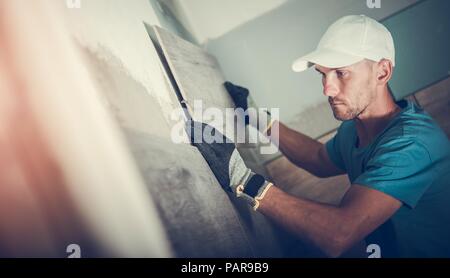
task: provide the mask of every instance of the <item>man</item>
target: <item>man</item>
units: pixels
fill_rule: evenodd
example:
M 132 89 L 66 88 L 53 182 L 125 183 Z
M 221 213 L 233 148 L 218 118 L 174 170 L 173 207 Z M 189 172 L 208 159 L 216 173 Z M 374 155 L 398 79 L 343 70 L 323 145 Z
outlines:
M 320 177 L 328 177 L 346 173 L 352 184 L 339 207 L 322 204 L 289 195 L 246 167 L 233 144 L 205 143 L 193 144 L 198 147 L 223 187 L 236 193 L 237 197 L 247 200 L 255 209 L 321 250 L 328 256 L 337 257 L 361 240 L 366 239 L 366 244 L 379 244 L 382 257 L 450 257 L 450 147 L 447 137 L 429 115 L 412 103 L 404 101 L 395 103 L 388 86 L 395 63 L 394 43 L 390 33 L 383 25 L 368 17 L 362 15 L 343 17 L 330 26 L 315 51 L 295 61 L 293 65 L 294 71 L 302 71 L 314 65 L 316 71 L 322 76 L 323 92 L 328 99 L 336 119 L 343 121 L 333 139 L 324 145 L 275 121 L 259 129 L 269 136 L 272 129 L 279 128 L 279 149 L 295 164 Z M 225 85 L 238 107 L 246 108 L 248 91 L 229 82 Z M 195 123 L 191 125 L 189 131 L 192 137 L 201 135 L 207 125 Z

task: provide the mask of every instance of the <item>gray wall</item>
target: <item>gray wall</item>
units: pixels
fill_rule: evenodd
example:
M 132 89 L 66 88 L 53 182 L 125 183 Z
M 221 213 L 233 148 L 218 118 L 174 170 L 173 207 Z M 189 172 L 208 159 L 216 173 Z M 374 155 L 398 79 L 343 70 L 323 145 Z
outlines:
M 425 88 L 436 82 L 446 78 L 450 75 L 450 19 L 449 15 L 450 7 L 450 1 L 446 0 L 428 0 L 420 2 L 403 12 L 384 20 L 383 23 L 391 30 L 392 34 L 396 41 L 396 67 L 390 84 L 396 98 L 400 99 Z

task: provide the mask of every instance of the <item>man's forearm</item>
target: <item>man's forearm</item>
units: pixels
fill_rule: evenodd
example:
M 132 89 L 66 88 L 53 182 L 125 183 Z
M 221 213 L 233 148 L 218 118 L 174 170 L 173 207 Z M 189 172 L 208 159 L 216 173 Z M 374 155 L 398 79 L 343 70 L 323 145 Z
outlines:
M 292 196 L 273 186 L 268 189 L 265 195 L 259 202 L 259 206 L 258 211 L 262 213 L 277 223 L 291 231 L 305 241 L 311 243 L 320 249 L 329 256 L 334 257 L 340 256 L 344 252 L 383 224 L 402 206 L 402 202 L 389 195 L 377 190 L 362 185 L 352 184 L 342 200 L 339 207 L 323 204 Z
M 277 121 L 272 126 L 278 125 L 279 131 L 279 148 L 282 153 L 292 162 L 298 166 L 308 171 L 317 176 L 321 176 L 321 168 L 323 165 L 319 160 L 320 156 L 319 155 L 320 149 L 322 148 L 323 144 L 315 140 L 310 137 L 300 133 L 292 129 Z
M 351 227 L 344 222 L 345 215 L 340 208 L 294 197 L 275 187 L 271 187 L 257 210 L 282 226 L 286 228 L 306 242 L 318 248 L 326 255 L 332 257 L 337 257 L 349 247 L 349 243 L 348 238 L 344 236 L 351 234 Z

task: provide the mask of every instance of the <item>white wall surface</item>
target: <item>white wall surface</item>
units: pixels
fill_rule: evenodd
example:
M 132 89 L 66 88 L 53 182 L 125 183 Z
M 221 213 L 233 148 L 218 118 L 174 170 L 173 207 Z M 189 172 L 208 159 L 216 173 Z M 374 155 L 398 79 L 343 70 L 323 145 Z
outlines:
M 214 39 L 221 36 L 235 28 L 279 6 L 289 0 L 159 0 L 168 4 L 180 18 L 180 20 L 192 33 L 199 43 L 203 43 L 210 39 Z
M 2 134 L 15 140 L 13 144 L 0 140 L 5 145 L 20 152 L 2 152 L 6 164 L 17 168 L 4 168 L 9 172 L 7 182 L 0 181 L 1 204 L 10 206 L 1 210 L 0 221 L 9 228 L 0 233 L 0 246 L 10 246 L 0 251 L 3 255 L 17 257 L 41 256 L 60 257 L 66 255 L 66 246 L 71 243 L 80 244 L 81 256 L 115 256 L 124 257 L 171 256 L 171 251 L 155 206 L 113 114 L 102 103 L 101 95 L 106 95 L 105 88 L 129 96 L 134 88 L 129 80 L 138 80 L 149 89 L 133 100 L 142 100 L 146 95 L 163 101 L 169 97 L 155 88 L 164 87 L 164 79 L 158 79 L 162 74 L 141 21 L 145 18 L 151 22 L 155 18 L 148 3 L 143 0 L 135 0 L 131 3 L 117 0 L 82 0 L 80 8 L 68 9 L 65 0 L 17 0 L 13 1 L 0 1 L 0 73 L 1 99 L 7 108 L 1 118 Z M 102 74 L 113 72 L 105 83 L 117 84 L 111 77 L 123 76 L 126 91 L 100 85 L 90 70 Z M 87 48 L 95 59 L 83 60 L 83 53 Z M 98 69 L 92 64 L 101 64 Z M 8 209 L 16 214 L 8 214 Z M 120 58 L 111 59 L 115 55 Z
M 143 88 L 144 94 L 138 95 L 132 95 L 132 89 L 128 95 L 126 90 L 118 90 L 117 98 L 121 98 L 119 105 L 129 105 L 122 108 L 128 110 L 121 115 L 124 125 L 159 136 L 168 138 L 170 131 L 168 127 L 171 125 L 170 115 L 174 108 L 180 107 L 176 98 L 170 90 L 157 54 L 148 35 L 143 23 L 145 22 L 151 25 L 160 25 L 157 15 L 148 0 L 82 0 L 80 9 L 68 9 L 65 4 L 65 0 L 57 0 L 61 5 L 61 9 L 67 19 L 69 27 L 75 40 L 83 50 L 93 54 L 99 61 L 116 66 L 126 75 Z M 145 107 L 144 103 L 149 103 L 148 98 L 159 106 L 160 111 L 153 111 Z

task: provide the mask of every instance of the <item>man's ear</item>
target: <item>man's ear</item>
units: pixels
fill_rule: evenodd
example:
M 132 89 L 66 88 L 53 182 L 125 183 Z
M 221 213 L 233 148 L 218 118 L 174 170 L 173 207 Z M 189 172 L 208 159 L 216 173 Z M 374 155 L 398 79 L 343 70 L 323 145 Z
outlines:
M 393 70 L 392 62 L 390 60 L 386 59 L 381 59 L 377 64 L 377 83 L 381 85 L 384 85 L 388 83 L 392 76 Z

